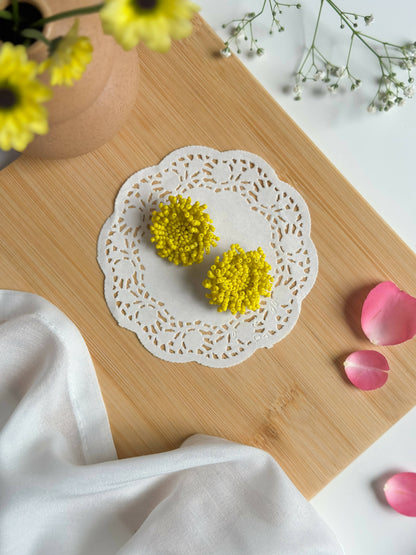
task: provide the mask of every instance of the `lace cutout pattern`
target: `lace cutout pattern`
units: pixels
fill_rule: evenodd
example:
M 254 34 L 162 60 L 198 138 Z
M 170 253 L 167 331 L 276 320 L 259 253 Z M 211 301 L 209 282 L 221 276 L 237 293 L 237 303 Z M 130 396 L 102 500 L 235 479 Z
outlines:
M 299 317 L 301 302 L 311 289 L 317 276 L 318 262 L 316 250 L 310 238 L 310 216 L 307 206 L 298 192 L 278 179 L 273 169 L 262 159 L 251 153 L 237 150 L 221 152 L 206 147 L 190 146 L 175 151 L 162 160 L 159 165 L 138 171 L 125 182 L 117 195 L 114 211 L 101 230 L 98 243 L 98 260 L 105 277 L 105 298 L 111 312 L 119 325 L 133 331 L 145 348 L 158 357 L 175 362 L 196 361 L 210 367 L 227 367 L 240 363 L 261 347 L 271 347 L 290 332 Z M 232 243 L 238 243 L 247 251 L 261 246 L 272 269 L 274 282 L 271 298 L 263 298 L 259 310 L 233 316 L 228 312 L 220 313 L 208 303 L 202 283 L 216 256 L 229 249 Z M 152 212 L 171 195 L 178 194 L 206 204 L 220 241 L 215 249 L 201 263 L 188 267 L 176 266 L 158 256 L 150 239 L 149 225 Z

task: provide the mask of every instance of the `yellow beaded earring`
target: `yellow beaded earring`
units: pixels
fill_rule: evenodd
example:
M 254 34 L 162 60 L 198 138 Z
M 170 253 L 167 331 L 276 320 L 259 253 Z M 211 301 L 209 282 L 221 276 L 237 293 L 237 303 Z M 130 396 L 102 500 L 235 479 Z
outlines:
M 229 309 L 233 315 L 239 312 L 243 315 L 246 310 L 257 310 L 260 306 L 260 296 L 270 297 L 273 280 L 269 272 L 272 268 L 265 259 L 265 254 L 260 247 L 255 251 L 246 252 L 237 244 L 233 244 L 230 249 L 223 254 L 222 261 L 218 256 L 208 272 L 208 276 L 201 285 L 210 290 L 206 295 L 209 300 L 210 304 L 218 305 L 218 313 Z
M 202 261 L 204 256 L 210 252 L 211 247 L 215 247 L 219 238 L 214 234 L 215 230 L 209 214 L 203 211 L 207 208 L 206 204 L 201 205 L 198 201 L 193 204 L 190 198 L 184 198 L 179 195 L 169 197 L 169 204 L 159 203 L 160 211 L 154 211 L 151 218 L 150 230 L 152 234 L 151 240 L 155 245 L 158 255 L 169 260 L 175 264 L 188 266 Z

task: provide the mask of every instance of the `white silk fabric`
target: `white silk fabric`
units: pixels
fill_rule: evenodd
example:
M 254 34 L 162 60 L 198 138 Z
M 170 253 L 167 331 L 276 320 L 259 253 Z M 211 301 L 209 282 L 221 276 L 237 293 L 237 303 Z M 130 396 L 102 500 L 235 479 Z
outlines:
M 297 555 L 304 554 L 335 555 L 343 552 L 332 532 L 290 481 L 271 456 L 261 450 L 205 435 L 191 436 L 178 449 L 168 452 L 121 460 L 117 458 L 103 401 L 90 355 L 80 333 L 71 321 L 49 302 L 35 295 L 16 291 L 0 291 L 0 554 L 5 555 L 61 555 L 214 554 Z

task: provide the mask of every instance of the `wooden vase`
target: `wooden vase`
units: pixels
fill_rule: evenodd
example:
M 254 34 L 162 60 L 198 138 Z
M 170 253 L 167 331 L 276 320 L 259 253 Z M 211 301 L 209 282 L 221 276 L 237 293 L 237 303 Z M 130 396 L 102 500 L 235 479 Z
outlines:
M 44 105 L 48 109 L 49 132 L 45 135 L 37 136 L 24 152 L 31 156 L 50 159 L 74 157 L 95 150 L 113 137 L 124 123 L 134 106 L 138 90 L 139 68 L 137 49 L 125 52 L 111 36 L 103 35 L 99 14 L 95 13 L 79 17 L 79 34 L 89 37 L 93 46 L 93 57 L 81 79 L 72 86 L 53 86 L 53 98 Z M 60 0 L 34 0 L 30 2 L 38 8 L 44 17 L 63 11 L 83 7 L 91 3 L 84 0 L 69 0 L 64 3 Z M 74 17 L 48 23 L 42 31 L 49 40 L 66 34 L 74 23 Z M 36 42 L 28 50 L 29 57 L 40 63 L 47 57 L 47 48 L 42 42 Z M 48 83 L 48 75 L 43 75 L 39 77 L 43 82 Z

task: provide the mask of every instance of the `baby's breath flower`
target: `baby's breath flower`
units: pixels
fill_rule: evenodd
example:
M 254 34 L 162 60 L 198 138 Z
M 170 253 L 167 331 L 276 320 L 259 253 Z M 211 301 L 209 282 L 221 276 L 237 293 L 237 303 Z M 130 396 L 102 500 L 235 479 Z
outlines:
M 411 74 L 416 66 L 416 42 L 401 45 L 379 39 L 366 33 L 362 29 L 363 24 L 370 25 L 374 20 L 373 14 L 364 15 L 342 10 L 334 0 L 322 0 L 319 5 L 312 42 L 306 49 L 304 57 L 295 75 L 296 79 L 296 85 L 293 90 L 293 100 L 302 100 L 302 89 L 298 86 L 309 81 L 325 83 L 330 93 L 336 93 L 342 78 L 348 79 L 351 91 L 355 91 L 361 84 L 361 80 L 357 78 L 351 68 L 352 52 L 354 47 L 358 44 L 367 48 L 377 60 L 377 64 L 380 72 L 378 80 L 378 88 L 374 98 L 376 109 L 387 110 L 396 104 L 396 98 L 399 93 L 410 98 L 413 94 L 413 88 L 406 88 L 400 79 L 400 69 L 406 72 L 406 79 L 409 84 L 414 83 L 414 78 Z M 244 17 L 233 20 L 222 26 L 225 28 L 229 26 L 234 29 L 226 44 L 222 54 L 229 55 L 227 49 L 231 40 L 235 40 L 237 48 L 237 54 L 241 52 L 239 45 L 240 30 L 244 30 L 244 38 L 247 42 L 250 39 L 249 53 L 263 53 L 263 49 L 259 48 L 253 33 L 254 21 L 268 9 L 270 10 L 272 21 L 269 31 L 272 35 L 274 28 L 282 32 L 284 28 L 278 19 L 283 7 L 295 6 L 300 9 L 300 4 L 285 3 L 274 0 L 261 0 L 257 12 L 247 13 Z M 348 30 L 349 43 L 346 49 L 343 64 L 335 63 L 328 58 L 318 40 L 321 21 L 321 15 L 326 8 L 330 8 L 335 12 L 341 29 Z M 396 69 L 399 76 L 396 78 Z
M 408 58 L 409 59 L 406 59 L 401 62 L 400 62 L 399 66 L 403 69 L 411 70 L 412 69 L 414 64 L 412 59 Z
M 268 11 L 271 17 L 271 23 L 268 34 L 273 35 L 275 29 L 282 33 L 285 29 L 280 20 L 280 14 L 282 14 L 282 8 L 288 8 L 295 7 L 299 9 L 302 6 L 298 3 L 282 3 L 275 0 L 263 0 L 257 10 L 248 12 L 243 16 L 232 20 L 227 23 L 222 24 L 222 28 L 229 28 L 229 36 L 224 46 L 234 45 L 236 53 L 241 53 L 240 42 L 242 39 L 247 42 L 248 56 L 252 55 L 256 52 L 260 57 L 263 53 L 263 48 L 260 48 L 256 36 L 256 28 L 255 21 L 267 11 Z
M 374 113 L 378 110 L 377 109 L 374 103 L 372 103 L 367 107 L 367 111 L 370 113 Z
M 232 35 L 237 38 L 238 37 L 240 37 L 244 35 L 242 27 L 239 24 L 232 29 Z
M 154 211 L 152 215 L 150 230 L 152 234 L 151 241 L 155 244 L 158 255 L 169 260 L 176 265 L 181 264 L 186 266 L 201 262 L 205 254 L 209 254 L 211 247 L 215 247 L 219 238 L 213 234 L 215 229 L 208 214 L 203 211 L 208 207 L 204 204 L 200 205 L 198 201 L 191 205 L 191 199 L 178 196 L 169 196 L 169 205 L 159 204 L 160 211 Z
M 416 43 L 408 43 L 410 44 L 406 44 L 403 48 L 408 51 L 412 53 L 414 53 L 416 50 Z
M 340 78 L 344 77 L 346 73 L 346 68 L 344 67 L 337 67 L 335 71 L 335 75 Z
M 220 51 L 221 55 L 226 58 L 230 57 L 232 53 L 229 47 L 230 46 L 227 46 L 221 50 Z
M 379 100 L 384 103 L 388 103 L 387 102 L 392 100 L 395 96 L 395 93 L 391 90 L 387 90 L 383 92 L 380 92 L 378 95 Z
M 323 70 L 317 70 L 313 76 L 313 80 L 316 81 L 321 81 L 325 76 L 325 72 L 321 71 Z
M 343 11 L 333 0 L 320 3 L 312 40 L 309 46 L 296 74 L 296 83 L 310 81 L 322 81 L 327 84 L 328 90 L 332 94 L 336 93 L 342 77 L 348 78 L 351 91 L 356 90 L 361 84 L 361 80 L 355 77 L 351 69 L 351 52 L 357 43 L 368 48 L 376 58 L 380 73 L 378 81 L 379 85 L 373 101 L 369 107 L 369 111 L 378 110 L 386 111 L 397 104 L 396 99 L 399 93 L 410 98 L 413 94 L 413 87 L 409 88 L 400 80 L 400 70 L 405 70 L 408 84 L 414 83 L 414 77 L 410 74 L 416 66 L 416 42 L 401 45 L 396 44 L 373 37 L 360 30 L 360 21 L 368 25 L 372 23 L 374 19 L 372 14 L 364 16 L 351 12 Z M 330 7 L 336 14 L 339 19 L 341 29 L 348 29 L 349 43 L 345 53 L 344 65 L 334 64 L 325 54 L 318 40 L 322 10 L 326 7 Z M 318 68 L 323 66 L 327 69 L 323 79 Z M 296 99 L 300 99 L 300 93 L 296 93 Z M 396 69 L 399 76 L 396 76 Z
M 218 312 L 230 310 L 232 314 L 240 313 L 244 314 L 246 310 L 257 310 L 260 306 L 260 296 L 269 297 L 273 281 L 269 273 L 271 266 L 266 262 L 264 253 L 260 247 L 255 251 L 245 252 L 238 244 L 234 244 L 228 251 L 223 254 L 222 261 L 218 256 L 203 283 L 204 287 L 211 291 L 207 294 L 210 304 L 218 305 Z
M 293 88 L 293 92 L 295 96 L 294 95 L 294 100 L 299 101 L 301 100 L 303 90 L 299 83 L 297 83 Z

